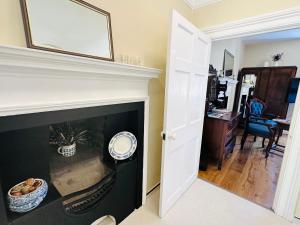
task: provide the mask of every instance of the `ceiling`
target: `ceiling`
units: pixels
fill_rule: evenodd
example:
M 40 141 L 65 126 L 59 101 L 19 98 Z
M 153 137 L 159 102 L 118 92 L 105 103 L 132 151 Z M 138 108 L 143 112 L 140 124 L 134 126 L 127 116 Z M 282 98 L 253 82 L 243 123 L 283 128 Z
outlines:
M 216 3 L 221 1 L 223 0 L 183 0 L 193 9 L 197 9 L 199 8 L 207 5 Z
M 251 36 L 246 37 L 242 38 L 243 42 L 246 44 L 256 44 L 256 43 L 272 41 L 289 40 L 300 39 L 300 29 L 291 29 L 293 30 L 288 30 L 275 32 L 262 34 Z

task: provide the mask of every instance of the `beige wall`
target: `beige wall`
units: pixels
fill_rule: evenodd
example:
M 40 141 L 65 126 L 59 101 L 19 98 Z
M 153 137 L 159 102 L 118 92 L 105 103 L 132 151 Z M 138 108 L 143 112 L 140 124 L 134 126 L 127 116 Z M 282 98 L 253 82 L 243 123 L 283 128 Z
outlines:
M 113 34 L 114 48 L 116 56 L 120 54 L 125 54 L 131 56 L 137 56 L 142 58 L 146 66 L 159 68 L 165 71 L 167 44 L 167 40 L 169 28 L 170 14 L 173 7 L 190 20 L 192 20 L 193 12 L 182 0 L 89 0 L 89 2 L 111 13 Z M 159 182 L 160 176 L 161 148 L 161 142 L 160 133 L 162 129 L 164 90 L 164 71 L 159 80 L 152 80 L 150 86 L 150 120 L 149 141 L 148 180 L 148 189 L 150 189 Z M 19 0 L 0 0 L 0 44 L 22 46 L 26 45 L 22 20 L 19 4 Z
M 284 54 L 280 63 L 281 66 L 297 66 L 298 68 L 297 75 L 295 76 L 300 77 L 300 63 L 299 59 L 300 45 L 300 38 L 295 40 L 290 40 L 272 41 L 254 44 L 249 44 L 245 45 L 244 52 L 244 57 L 242 65 L 243 67 L 247 67 L 264 66 L 264 62 L 268 61 L 271 67 L 272 65 L 272 61 L 271 56 L 277 53 L 283 52 Z
M 285 9 L 290 8 L 295 6 L 299 6 L 299 0 L 223 0 L 221 2 L 203 7 L 195 11 L 195 24 L 201 28 L 217 25 L 232 21 L 246 18 Z

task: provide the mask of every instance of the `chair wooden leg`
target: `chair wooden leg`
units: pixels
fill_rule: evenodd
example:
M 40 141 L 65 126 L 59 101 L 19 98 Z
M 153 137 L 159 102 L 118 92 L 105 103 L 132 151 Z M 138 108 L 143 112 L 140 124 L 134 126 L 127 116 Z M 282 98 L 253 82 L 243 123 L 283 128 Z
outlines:
M 221 170 L 222 166 L 222 161 L 220 159 L 217 164 L 218 170 Z
M 282 129 L 278 129 L 277 133 L 278 132 L 277 138 L 275 142 L 276 145 L 278 145 L 279 140 L 283 133 L 283 130 Z M 275 135 L 276 137 L 276 134 Z
M 269 142 L 266 148 L 266 153 L 265 158 L 267 159 L 269 157 L 270 151 L 272 147 L 274 140 L 273 136 L 272 138 L 269 139 Z
M 245 131 L 244 131 L 241 141 L 241 151 L 244 147 L 245 141 L 246 141 L 248 133 Z

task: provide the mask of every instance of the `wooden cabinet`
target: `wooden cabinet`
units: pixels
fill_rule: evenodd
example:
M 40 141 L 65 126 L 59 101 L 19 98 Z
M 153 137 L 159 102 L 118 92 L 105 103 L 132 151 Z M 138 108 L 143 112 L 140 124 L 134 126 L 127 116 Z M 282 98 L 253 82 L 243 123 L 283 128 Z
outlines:
M 240 113 L 233 113 L 224 115 L 220 118 L 214 118 L 206 117 L 204 122 L 204 126 L 202 144 L 200 163 L 200 168 L 205 170 L 207 166 L 207 162 L 210 160 L 215 160 L 217 164 L 218 169 L 220 170 L 222 166 L 222 162 L 225 156 L 233 151 L 235 145 L 237 132 L 237 126 L 239 121 Z
M 277 115 L 282 118 L 286 118 L 288 108 L 288 104 L 286 101 L 290 80 L 295 77 L 297 70 L 297 66 L 290 66 L 288 67 L 264 67 L 242 68 L 240 76 L 241 78 L 248 74 L 252 74 L 256 75 L 257 79 L 255 85 L 254 96 L 260 99 L 265 102 L 267 106 L 266 113 Z

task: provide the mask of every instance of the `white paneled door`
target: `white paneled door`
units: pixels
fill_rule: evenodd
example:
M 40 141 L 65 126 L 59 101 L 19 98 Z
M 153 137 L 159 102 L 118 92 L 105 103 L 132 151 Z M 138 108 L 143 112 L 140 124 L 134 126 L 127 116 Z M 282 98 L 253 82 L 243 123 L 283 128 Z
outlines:
M 166 81 L 164 121 L 162 165 L 161 178 L 160 203 L 160 209 L 159 213 L 162 218 L 172 206 L 197 178 L 199 164 L 202 134 L 207 84 L 211 42 L 209 38 L 186 19 L 175 11 L 172 14 L 171 30 L 169 40 L 169 46 Z

